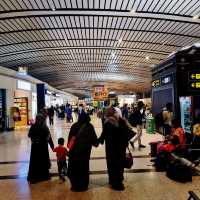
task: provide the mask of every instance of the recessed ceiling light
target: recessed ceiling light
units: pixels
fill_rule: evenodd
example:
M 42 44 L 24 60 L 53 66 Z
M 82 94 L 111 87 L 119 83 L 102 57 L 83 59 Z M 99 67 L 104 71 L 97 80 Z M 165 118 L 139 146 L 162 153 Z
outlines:
M 131 9 L 130 12 L 130 14 L 134 14 L 136 12 L 135 9 Z
M 111 54 L 112 57 L 115 57 L 115 53 L 113 51 Z
M 122 42 L 122 38 L 121 37 L 118 41 L 118 43 L 121 43 Z
M 146 56 L 145 59 L 148 60 L 149 60 L 149 56 Z
M 196 15 L 194 16 L 193 17 L 194 20 L 199 19 L 199 15 Z

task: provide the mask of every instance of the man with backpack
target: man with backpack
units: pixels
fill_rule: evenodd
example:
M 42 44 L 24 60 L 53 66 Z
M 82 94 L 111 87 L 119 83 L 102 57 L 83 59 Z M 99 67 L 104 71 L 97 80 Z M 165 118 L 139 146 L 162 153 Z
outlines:
M 145 148 L 146 146 L 141 143 L 142 131 L 142 126 L 144 117 L 145 119 L 145 114 L 144 103 L 141 101 L 139 101 L 136 109 L 132 115 L 131 114 L 132 118 L 131 116 L 130 121 L 131 124 L 135 124 L 137 129 L 137 134 L 135 138 L 134 137 L 133 141 L 130 141 L 130 143 L 133 149 L 134 149 L 134 144 L 137 140 L 138 142 L 139 149 L 141 148 Z

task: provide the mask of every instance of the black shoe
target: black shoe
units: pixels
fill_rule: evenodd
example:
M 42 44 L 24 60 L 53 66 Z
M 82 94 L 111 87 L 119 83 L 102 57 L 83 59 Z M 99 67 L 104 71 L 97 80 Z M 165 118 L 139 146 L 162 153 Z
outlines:
M 121 184 L 112 184 L 112 189 L 119 191 L 123 191 L 125 188 L 123 184 L 124 183 L 119 183 Z
M 139 144 L 139 148 L 146 148 L 146 146 L 141 144 L 140 146 Z

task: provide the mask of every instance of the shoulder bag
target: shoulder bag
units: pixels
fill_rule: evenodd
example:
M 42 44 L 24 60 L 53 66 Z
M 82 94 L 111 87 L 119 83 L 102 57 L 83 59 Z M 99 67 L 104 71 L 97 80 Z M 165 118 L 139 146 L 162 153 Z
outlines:
M 83 129 L 85 128 L 86 124 L 83 124 L 80 128 L 76 136 L 72 136 L 70 140 L 67 145 L 68 152 L 72 150 L 75 144 L 77 139 L 80 135 Z
M 131 152 L 129 148 L 130 147 L 127 147 L 128 151 L 128 153 L 126 153 L 125 163 L 124 164 L 124 168 L 130 169 L 133 165 L 133 157 Z

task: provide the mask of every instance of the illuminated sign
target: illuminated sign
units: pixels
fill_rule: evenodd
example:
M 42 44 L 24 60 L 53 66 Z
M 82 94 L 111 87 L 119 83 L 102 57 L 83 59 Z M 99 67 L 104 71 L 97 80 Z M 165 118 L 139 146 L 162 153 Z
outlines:
M 200 72 L 189 72 L 189 80 L 200 80 Z
M 192 71 L 188 72 L 188 87 L 190 91 L 200 91 L 200 71 Z
M 108 91 L 106 87 L 102 86 L 95 86 L 93 91 L 93 95 L 92 95 L 94 100 L 103 100 L 107 98 L 108 98 Z
M 18 80 L 17 83 L 17 88 L 20 89 L 26 90 L 30 91 L 31 89 L 31 84 L 28 82 L 20 80 Z
M 163 77 L 161 79 L 161 84 L 164 85 L 172 83 L 172 75 L 167 75 L 169 76 Z
M 21 66 L 19 67 L 18 68 L 18 74 L 21 75 L 27 75 L 28 68 L 25 66 Z
M 200 89 L 200 81 L 198 82 L 190 82 L 190 87 L 194 89 Z
M 152 87 L 159 87 L 160 85 L 160 79 L 155 79 L 157 80 L 152 81 Z

